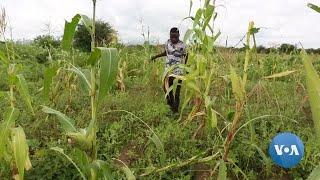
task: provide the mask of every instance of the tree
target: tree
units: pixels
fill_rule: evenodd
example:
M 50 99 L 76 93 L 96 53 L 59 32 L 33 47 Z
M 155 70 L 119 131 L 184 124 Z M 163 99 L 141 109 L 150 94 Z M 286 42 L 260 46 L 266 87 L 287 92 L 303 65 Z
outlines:
M 288 44 L 283 44 L 277 49 L 282 53 L 287 53 L 288 54 L 294 51 L 295 49 L 296 51 L 296 47 L 294 45 Z
M 263 47 L 265 46 L 260 45 L 256 48 L 258 54 L 259 53 L 266 53 L 267 52 L 267 48 Z
M 60 41 L 54 38 L 53 36 L 49 35 L 41 35 L 37 36 L 34 40 L 34 43 L 41 47 L 46 49 L 48 48 L 50 49 L 52 47 L 56 48 L 60 46 Z
M 112 43 L 117 41 L 117 33 L 110 24 L 99 19 L 96 23 L 96 27 L 95 38 L 96 46 L 107 46 L 111 44 Z M 79 24 L 76 31 L 74 38 L 74 46 L 79 49 L 90 52 L 91 48 L 91 36 L 84 24 Z

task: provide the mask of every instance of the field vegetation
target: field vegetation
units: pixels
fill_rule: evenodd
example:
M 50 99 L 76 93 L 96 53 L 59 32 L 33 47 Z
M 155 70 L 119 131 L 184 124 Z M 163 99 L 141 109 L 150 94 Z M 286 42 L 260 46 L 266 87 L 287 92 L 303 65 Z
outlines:
M 151 55 L 162 51 L 162 45 L 150 45 L 149 32 L 143 33 L 144 45 L 124 45 L 116 42 L 116 31 L 106 23 L 96 20 L 95 11 L 97 4 L 96 0 L 92 0 L 92 15 L 76 14 L 70 22 L 66 22 L 63 38 L 59 40 L 49 34 L 38 36 L 31 44 L 20 44 L 5 36 L 7 29 L 5 10 L 0 13 L 0 36 L 5 40 L 0 45 L 0 179 L 142 179 L 315 179 L 320 179 L 319 155 L 320 151 L 320 79 L 318 73 L 320 69 L 320 58 L 316 49 L 304 50 L 302 46 L 297 47 L 285 44 L 277 48 L 264 48 L 254 39 L 260 30 L 254 22 L 247 22 L 248 29 L 245 33 L 244 47 L 240 49 L 222 47 L 215 45 L 221 33 L 213 30 L 213 24 L 217 14 L 214 3 L 209 0 L 202 2 L 200 7 L 194 7 L 190 2 L 190 13 L 186 19 L 192 21 L 191 27 L 183 37 L 188 46 L 189 61 L 182 68 L 187 72 L 185 76 L 178 76 L 182 81 L 182 95 L 180 115 L 173 115 L 166 104 L 162 84 L 165 78 L 164 66 L 162 61 L 153 62 L 149 60 Z M 305 146 L 305 155 L 299 165 L 291 169 L 280 168 L 273 163 L 268 154 L 268 147 L 276 133 L 290 131 L 300 136 Z M 106 41 L 99 39 L 101 32 L 109 35 Z M 320 12 L 320 7 L 309 3 L 311 9 Z M 84 32 L 90 40 L 78 40 Z M 100 32 L 95 29 L 99 26 L 104 26 Z M 196 13 L 190 14 L 194 8 Z

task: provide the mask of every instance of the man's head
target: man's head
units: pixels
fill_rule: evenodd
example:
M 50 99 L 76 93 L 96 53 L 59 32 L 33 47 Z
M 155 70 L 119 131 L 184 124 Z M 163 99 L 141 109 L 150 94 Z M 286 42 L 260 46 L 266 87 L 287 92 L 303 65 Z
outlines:
M 172 29 L 171 27 L 170 34 L 170 39 L 173 44 L 175 44 L 179 42 L 180 33 L 179 35 L 179 29 L 175 27 L 173 27 Z

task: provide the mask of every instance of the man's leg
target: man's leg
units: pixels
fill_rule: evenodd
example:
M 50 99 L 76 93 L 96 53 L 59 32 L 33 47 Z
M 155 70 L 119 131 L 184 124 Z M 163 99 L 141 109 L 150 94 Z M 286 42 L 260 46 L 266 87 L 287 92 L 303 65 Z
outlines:
M 167 100 L 167 104 L 169 105 L 172 110 L 173 110 L 174 106 L 174 97 L 173 90 L 171 90 L 167 96 L 166 98 Z M 174 79 L 174 77 L 168 77 L 169 89 L 172 87 Z M 166 90 L 165 93 L 167 93 Z
M 174 103 L 173 111 L 176 112 L 180 111 L 179 110 L 180 98 L 180 93 L 182 80 L 178 80 L 178 82 L 175 94 Z

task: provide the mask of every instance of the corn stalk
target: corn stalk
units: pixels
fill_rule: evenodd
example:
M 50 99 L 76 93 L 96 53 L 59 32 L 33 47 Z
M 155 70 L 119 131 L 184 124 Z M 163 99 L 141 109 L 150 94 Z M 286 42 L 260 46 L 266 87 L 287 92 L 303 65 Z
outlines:
M 214 43 L 221 33 L 219 32 L 215 33 L 211 24 L 210 23 L 216 19 L 217 15 L 214 2 L 212 4 L 210 0 L 206 0 L 201 8 L 199 8 L 194 16 L 191 16 L 184 18 L 193 20 L 193 28 L 188 30 L 185 35 L 184 40 L 189 45 L 190 49 L 188 52 L 188 62 L 187 66 L 182 66 L 187 72 L 183 79 L 186 86 L 184 93 L 185 98 L 181 108 L 180 120 L 182 120 L 182 113 L 186 106 L 191 102 L 193 102 L 192 109 L 184 123 L 185 127 L 190 121 L 198 117 L 200 124 L 198 129 L 194 135 L 194 139 L 199 134 L 203 132 L 204 127 L 213 128 L 217 127 L 217 120 L 216 113 L 213 108 L 215 98 L 210 97 L 210 92 L 215 69 L 216 69 L 214 62 L 213 55 L 215 46 Z M 193 2 L 190 0 L 190 13 L 192 8 Z
M 224 146 L 224 150 L 223 161 L 227 161 L 231 145 L 233 140 L 235 136 L 235 132 L 236 132 L 239 126 L 243 112 L 244 109 L 247 101 L 246 90 L 245 88 L 247 83 L 247 77 L 248 65 L 249 63 L 252 59 L 252 54 L 255 48 L 250 48 L 250 41 L 252 36 L 255 43 L 254 36 L 254 34 L 258 32 L 259 30 L 260 29 L 254 27 L 254 22 L 250 22 L 248 28 L 248 30 L 246 36 L 246 51 L 244 67 L 243 72 L 243 77 L 241 78 L 231 66 L 231 72 L 230 77 L 232 84 L 232 88 L 236 101 L 235 108 L 235 112 L 232 123 L 225 141 Z
M 118 54 L 117 49 L 112 48 L 96 47 L 95 38 L 95 32 L 96 0 L 92 0 L 93 6 L 93 12 L 92 19 L 88 18 L 87 16 L 78 14 L 74 16 L 71 22 L 66 22 L 64 34 L 62 42 L 62 49 L 71 52 L 73 37 L 77 26 L 80 21 L 86 26 L 91 36 L 91 54 L 87 62 L 89 69 L 82 69 L 71 64 L 69 64 L 69 68 L 65 70 L 74 74 L 80 79 L 84 92 L 87 92 L 90 97 L 91 109 L 91 119 L 88 126 L 85 128 L 77 128 L 73 119 L 62 113 L 46 106 L 43 106 L 43 112 L 54 115 L 57 117 L 64 132 L 68 138 L 68 142 L 73 146 L 79 149 L 81 156 L 75 156 L 74 159 L 79 161 L 82 157 L 86 157 L 88 161 L 79 172 L 83 171 L 85 175 L 81 173 L 82 177 L 89 177 L 90 179 L 107 178 L 108 172 L 105 170 L 109 167 L 105 162 L 98 159 L 97 154 L 97 136 L 98 126 L 97 119 L 99 106 L 103 103 L 103 101 L 116 79 L 118 66 Z M 76 165 L 69 156 L 66 156 L 62 150 L 58 148 L 52 148 L 57 152 L 63 155 L 76 166 Z

